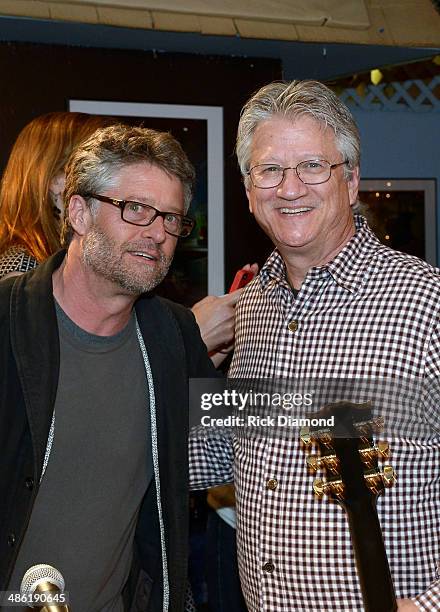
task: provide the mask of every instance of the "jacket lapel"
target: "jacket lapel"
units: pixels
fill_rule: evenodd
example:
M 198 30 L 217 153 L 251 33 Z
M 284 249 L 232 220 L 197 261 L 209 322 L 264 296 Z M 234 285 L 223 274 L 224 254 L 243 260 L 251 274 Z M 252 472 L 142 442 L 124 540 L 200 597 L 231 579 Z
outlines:
M 159 449 L 162 445 L 167 455 L 168 453 L 169 436 L 176 427 L 180 427 L 179 416 L 187 421 L 187 415 L 175 415 L 176 400 L 181 402 L 183 397 L 174 398 L 175 389 L 186 389 L 187 381 L 187 376 L 185 360 L 185 352 L 180 330 L 172 314 L 168 309 L 156 296 L 144 295 L 136 302 L 136 313 L 145 343 L 153 376 L 156 403 Z M 160 452 L 158 457 L 163 458 Z
M 35 463 L 39 475 L 41 471 L 57 390 L 59 371 L 59 340 L 55 309 L 52 291 L 52 273 L 63 261 L 65 251 L 57 253 L 33 272 L 17 278 L 11 294 L 11 343 L 22 387 L 33 444 Z

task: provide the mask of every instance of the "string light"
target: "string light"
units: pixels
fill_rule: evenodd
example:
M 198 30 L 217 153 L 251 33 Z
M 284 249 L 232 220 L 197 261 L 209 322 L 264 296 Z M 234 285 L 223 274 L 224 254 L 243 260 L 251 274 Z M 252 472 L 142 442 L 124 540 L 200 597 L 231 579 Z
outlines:
M 370 72 L 370 78 L 371 82 L 373 85 L 377 85 L 382 81 L 383 77 L 383 76 L 382 72 L 378 69 L 372 69 Z

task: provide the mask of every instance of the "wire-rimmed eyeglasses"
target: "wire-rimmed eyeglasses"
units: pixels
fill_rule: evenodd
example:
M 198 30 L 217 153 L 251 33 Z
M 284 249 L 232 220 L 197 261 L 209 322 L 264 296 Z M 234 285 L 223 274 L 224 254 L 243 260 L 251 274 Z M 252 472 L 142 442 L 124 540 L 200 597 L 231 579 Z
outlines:
M 122 220 L 130 224 L 140 226 L 147 226 L 153 223 L 158 216 L 162 217 L 165 231 L 172 236 L 185 238 L 189 236 L 195 224 L 194 220 L 187 216 L 172 212 L 163 212 L 150 205 L 130 200 L 124 200 L 96 194 L 90 193 L 86 197 L 93 198 L 99 201 L 110 204 L 119 208 L 121 212 L 121 216 Z
M 290 169 L 295 170 L 298 177 L 304 184 L 313 185 L 324 183 L 330 179 L 332 169 L 344 165 L 349 164 L 347 160 L 331 165 L 327 160 L 318 159 L 301 161 L 296 167 L 283 167 L 279 165 L 271 163 L 254 165 L 247 173 L 250 177 L 254 187 L 265 189 L 276 187 L 281 184 L 285 176 L 285 171 Z

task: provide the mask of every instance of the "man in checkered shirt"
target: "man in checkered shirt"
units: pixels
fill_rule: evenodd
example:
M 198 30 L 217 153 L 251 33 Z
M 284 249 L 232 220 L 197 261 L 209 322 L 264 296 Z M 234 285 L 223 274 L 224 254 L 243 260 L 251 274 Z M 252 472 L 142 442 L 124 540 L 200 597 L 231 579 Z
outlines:
M 262 88 L 244 106 L 238 131 L 237 152 L 251 212 L 276 247 L 256 279 L 245 290 L 237 306 L 235 351 L 229 374 L 231 378 L 352 379 L 358 378 L 422 381 L 436 391 L 424 408 L 424 417 L 430 428 L 430 436 L 392 439 L 392 463 L 398 476 L 397 485 L 378 498 L 378 512 L 400 611 L 440 611 L 440 440 L 438 422 L 440 355 L 440 272 L 417 258 L 394 251 L 379 243 L 364 219 L 352 213 L 359 189 L 359 133 L 349 110 L 326 86 L 313 81 L 271 84 Z M 247 605 L 251 612 L 351 612 L 364 610 L 345 513 L 337 503 L 317 501 L 311 491 L 311 478 L 298 436 L 288 440 L 273 436 L 249 437 L 236 435 L 229 437 L 216 435 L 191 439 L 192 487 L 201 488 L 235 480 L 238 518 L 237 529 L 240 573 Z

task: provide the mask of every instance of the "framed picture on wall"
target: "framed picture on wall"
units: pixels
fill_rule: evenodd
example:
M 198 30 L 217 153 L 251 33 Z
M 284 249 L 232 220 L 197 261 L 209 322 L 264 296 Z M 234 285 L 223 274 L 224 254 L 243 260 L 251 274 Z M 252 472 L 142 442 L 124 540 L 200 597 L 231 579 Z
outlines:
M 223 200 L 224 196 L 223 179 L 223 107 L 140 103 L 79 100 L 70 100 L 68 110 L 110 116 L 132 125 L 140 125 L 162 131 L 169 131 L 181 144 L 196 169 L 197 180 L 194 197 L 188 214 L 195 219 L 196 225 L 190 237 L 179 240 L 172 266 L 167 277 L 159 288 L 161 294 L 189 306 L 208 294 L 224 294 L 224 243 Z
M 361 179 L 359 191 L 360 212 L 366 216 L 374 232 L 383 243 L 397 250 L 417 256 L 435 266 L 437 265 L 437 230 L 436 207 L 436 179 Z

